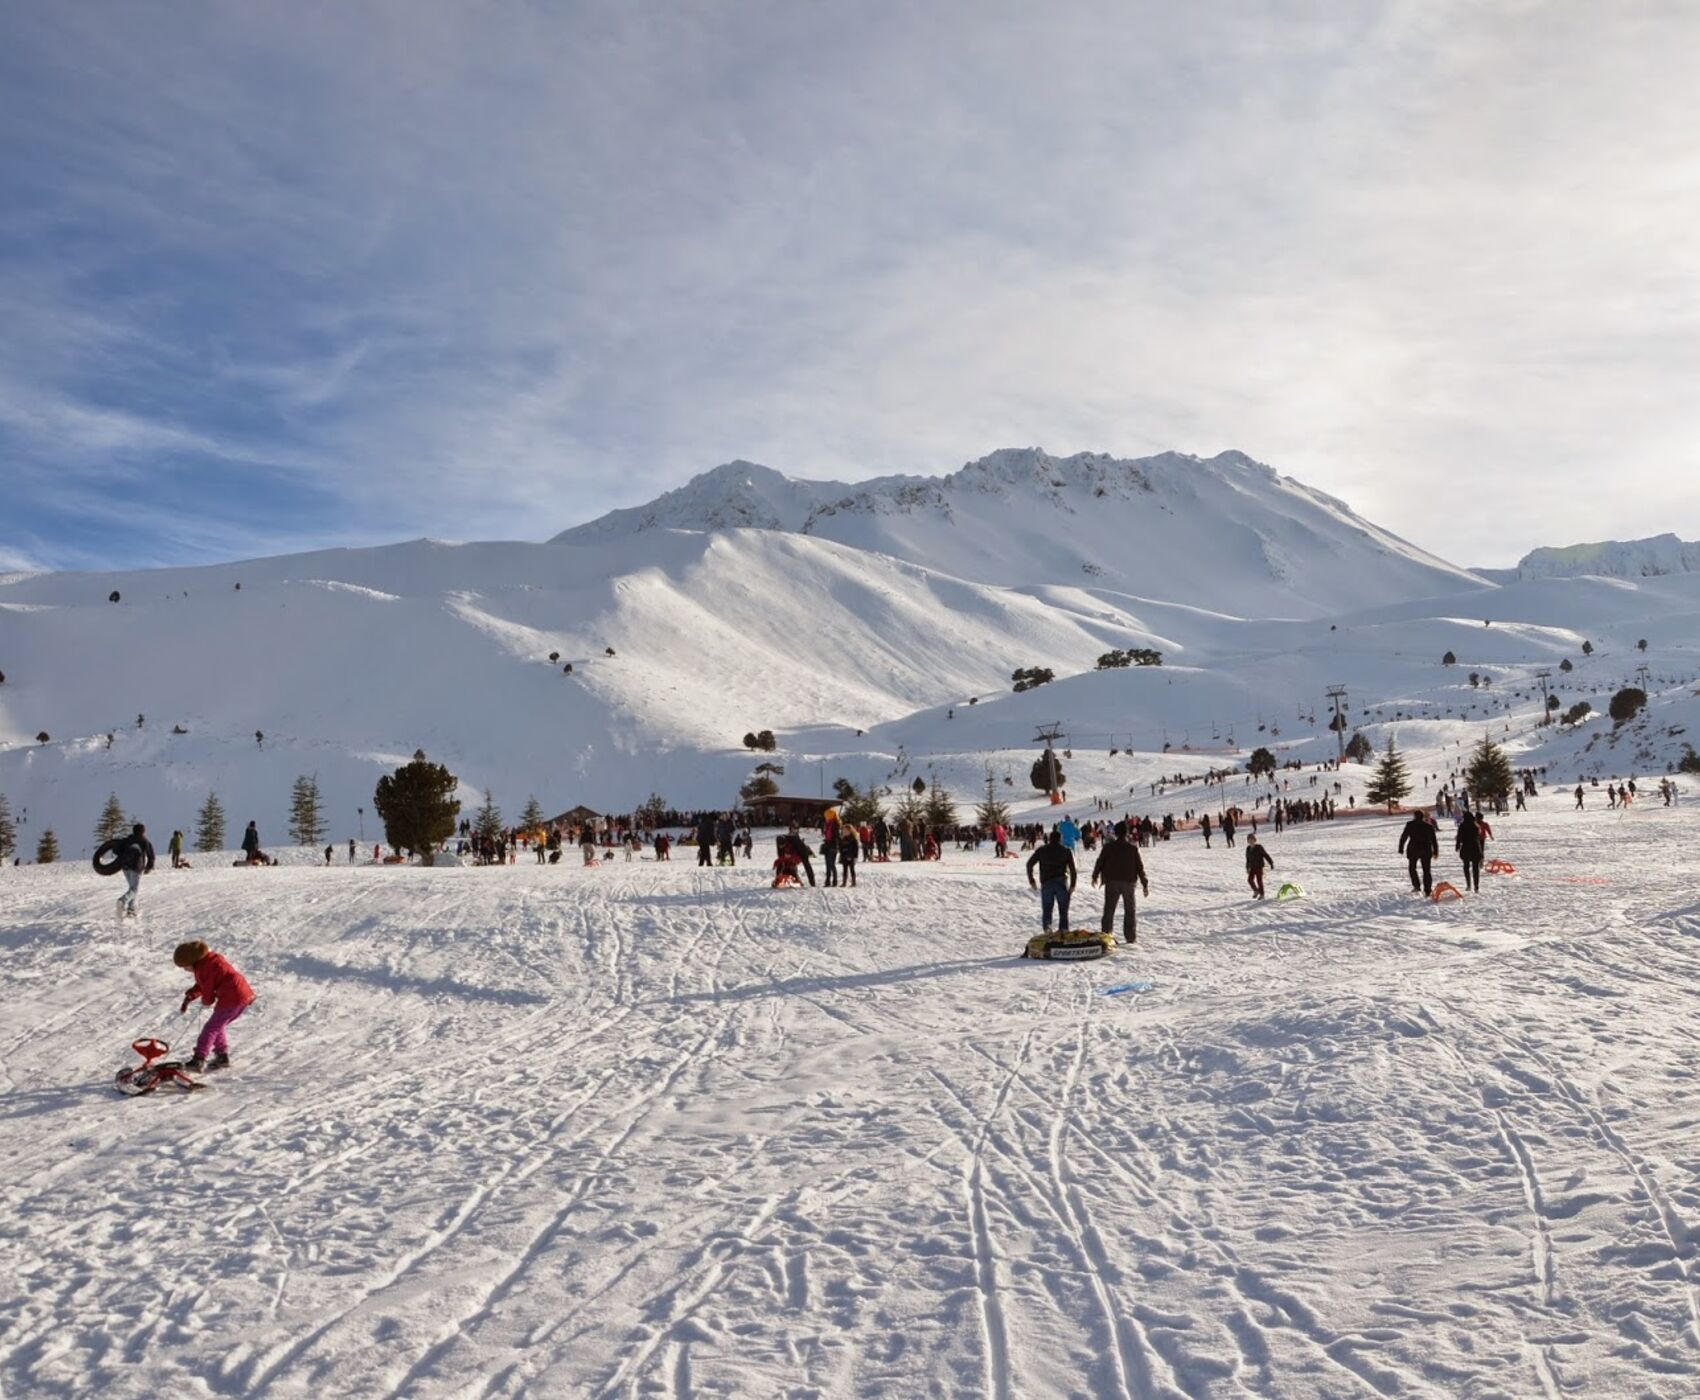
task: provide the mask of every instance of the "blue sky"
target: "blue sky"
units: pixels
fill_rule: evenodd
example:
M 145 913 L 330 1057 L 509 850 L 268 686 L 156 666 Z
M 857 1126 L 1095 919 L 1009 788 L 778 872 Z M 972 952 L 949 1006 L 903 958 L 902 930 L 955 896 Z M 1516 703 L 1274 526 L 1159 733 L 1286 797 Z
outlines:
M 101 567 L 188 562 L 418 536 L 537 539 L 740 456 L 802 476 L 946 471 L 1002 445 L 1117 452 L 1245 450 L 1459 563 L 1506 563 L 1534 545 L 1669 531 L 1700 536 L 1700 164 L 1699 12 L 1683 6 L 1504 3 L 967 3 L 439 3 L 190 6 L 93 2 L 0 10 L 0 566 Z

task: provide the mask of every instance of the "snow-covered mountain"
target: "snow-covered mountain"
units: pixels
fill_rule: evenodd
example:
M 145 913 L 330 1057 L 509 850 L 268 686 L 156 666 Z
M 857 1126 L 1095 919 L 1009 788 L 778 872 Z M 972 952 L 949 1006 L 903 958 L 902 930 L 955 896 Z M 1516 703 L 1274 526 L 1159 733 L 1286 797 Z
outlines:
M 1518 578 L 1571 577 L 1586 575 L 1631 579 L 1700 572 L 1700 542 L 1683 542 L 1674 532 L 1637 540 L 1594 542 L 1561 547 L 1541 547 L 1522 557 L 1515 569 Z
M 927 565 L 978 582 L 1007 585 L 1073 583 L 1113 588 L 1142 597 L 1180 600 L 1239 615 L 1315 617 L 1341 609 L 1485 587 L 1485 581 L 1359 517 L 1346 505 L 1236 451 L 1205 459 L 1172 452 L 1134 460 L 1087 452 L 1059 458 L 1034 448 L 998 451 L 941 478 L 887 477 L 856 485 L 802 480 L 745 461 L 725 464 L 642 507 L 617 511 L 556 536 L 556 543 L 608 541 L 663 528 L 705 530 L 744 526 L 809 535 Z
M 316 773 L 336 838 L 377 831 L 370 804 L 375 780 L 420 747 L 458 774 L 467 805 L 489 790 L 510 817 L 534 793 L 547 809 L 627 810 L 653 791 L 682 807 L 729 804 L 753 764 L 741 736 L 772 728 L 787 791 L 816 794 L 840 776 L 872 784 L 936 773 L 964 798 L 996 770 L 1017 789 L 1037 724 L 1059 722 L 1070 736 L 1075 789 L 1113 797 L 1187 763 L 1238 762 L 1266 742 L 1299 760 L 1332 756 L 1321 692 L 1336 682 L 1351 688 L 1351 720 L 1373 738 L 1453 748 L 1495 723 L 1527 753 L 1584 772 L 1662 771 L 1700 731 L 1689 694 L 1700 668 L 1700 573 L 1639 579 L 1531 578 L 1496 587 L 1412 549 L 1339 505 L 1240 457 L 1122 462 L 1001 452 L 944 480 L 824 487 L 752 468 L 720 469 L 645 511 L 599 520 L 547 543 L 411 544 L 280 557 L 205 568 L 0 577 L 0 779 L 28 855 L 41 828 L 53 825 L 69 858 L 81 853 L 108 792 L 157 831 L 188 827 L 208 791 L 277 840 L 295 776 Z M 1596 712 L 1645 665 L 1652 706 L 1633 732 L 1539 732 L 1534 672 L 1547 668 L 1565 706 L 1587 698 Z M 1161 651 L 1163 666 L 1096 671 L 1102 654 L 1136 647 Z M 1017 666 L 1053 669 L 1055 682 L 1017 696 L 1010 675 Z

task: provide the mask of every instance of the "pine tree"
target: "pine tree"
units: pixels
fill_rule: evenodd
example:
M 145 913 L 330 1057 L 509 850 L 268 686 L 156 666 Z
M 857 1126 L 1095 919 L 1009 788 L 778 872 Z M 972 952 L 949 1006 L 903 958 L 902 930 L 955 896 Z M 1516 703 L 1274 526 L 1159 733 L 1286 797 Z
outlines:
M 58 845 L 53 832 L 50 828 L 44 831 L 37 845 L 36 860 L 38 864 L 52 864 L 58 859 Z
M 540 803 L 534 795 L 530 795 L 522 812 L 520 820 L 520 827 L 527 832 L 533 832 L 542 826 L 544 818 Z
M 924 818 L 928 826 L 941 831 L 946 831 L 955 827 L 957 823 L 956 803 L 948 791 L 935 780 L 926 798 Z
M 1509 799 L 1515 780 L 1511 763 L 1500 748 L 1488 737 L 1484 736 L 1474 753 L 1466 773 L 1468 787 L 1478 806 L 1487 803 L 1499 806 Z
M 895 809 L 893 820 L 896 824 L 900 825 L 906 822 L 914 829 L 920 829 L 926 822 L 926 805 L 919 795 L 911 790 L 907 790 Z
M 16 848 L 16 829 L 4 794 L 0 792 L 0 863 L 11 857 Z
M 1390 809 L 1401 799 L 1411 791 L 1411 786 L 1403 757 L 1397 752 L 1394 739 L 1390 733 L 1384 753 L 1366 793 L 1368 800 L 1375 803 L 1385 803 Z
M 479 809 L 475 819 L 475 831 L 479 837 L 494 840 L 499 837 L 503 829 L 502 815 L 499 808 L 494 802 L 492 792 L 486 788 L 483 805 Z
M 413 761 L 379 780 L 374 795 L 374 806 L 385 827 L 385 838 L 392 848 L 420 854 L 427 865 L 432 864 L 437 845 L 453 834 L 461 803 L 453 796 L 459 781 L 443 766 L 428 762 L 420 751 Z
M 130 823 L 123 810 L 117 795 L 113 793 L 107 799 L 97 823 L 95 838 L 98 844 L 114 839 L 125 834 L 129 827 Z
M 1000 825 L 1009 826 L 1009 808 L 998 797 L 995 775 L 989 771 L 986 773 L 985 800 L 976 806 L 976 820 L 981 826 L 989 831 L 994 826 Z
M 327 830 L 322 815 L 319 791 L 315 776 L 301 775 L 295 780 L 292 791 L 289 831 L 292 840 L 299 845 L 316 847 Z
M 216 792 L 210 792 L 197 813 L 195 850 L 204 854 L 224 850 L 225 830 L 225 814 Z

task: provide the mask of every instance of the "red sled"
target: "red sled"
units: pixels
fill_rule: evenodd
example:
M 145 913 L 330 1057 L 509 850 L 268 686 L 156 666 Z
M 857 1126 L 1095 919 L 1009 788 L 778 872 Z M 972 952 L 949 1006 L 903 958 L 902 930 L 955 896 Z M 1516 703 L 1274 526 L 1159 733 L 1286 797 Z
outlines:
M 151 1094 L 162 1087 L 171 1087 L 188 1092 L 208 1087 L 190 1076 L 182 1061 L 162 1061 L 161 1057 L 169 1051 L 169 1043 L 153 1038 L 146 1038 L 132 1042 L 132 1049 L 142 1057 L 142 1063 L 118 1071 L 114 1084 L 119 1092 L 132 1096 Z

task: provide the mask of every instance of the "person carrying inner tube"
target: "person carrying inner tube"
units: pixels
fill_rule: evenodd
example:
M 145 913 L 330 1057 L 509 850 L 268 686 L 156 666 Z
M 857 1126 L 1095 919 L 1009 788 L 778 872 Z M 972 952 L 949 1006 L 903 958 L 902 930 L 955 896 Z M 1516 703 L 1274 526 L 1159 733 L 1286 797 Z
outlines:
M 128 886 L 126 893 L 117 899 L 117 912 L 122 917 L 136 916 L 140 882 L 144 873 L 151 873 L 155 866 L 155 851 L 145 833 L 145 825 L 139 822 L 134 824 L 131 832 L 117 851 L 120 867 Z

